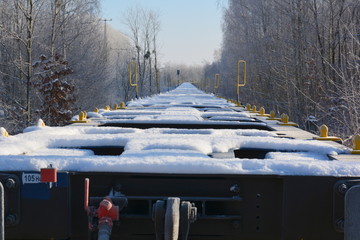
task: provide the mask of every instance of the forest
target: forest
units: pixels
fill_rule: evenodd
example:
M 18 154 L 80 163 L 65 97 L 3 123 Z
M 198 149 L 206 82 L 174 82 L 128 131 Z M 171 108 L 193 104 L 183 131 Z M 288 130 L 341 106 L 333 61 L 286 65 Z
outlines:
M 16 133 L 41 118 L 50 126 L 66 124 L 71 117 L 82 111 L 91 111 L 95 108 L 131 100 L 136 97 L 143 97 L 171 89 L 181 82 L 199 80 L 195 83 L 204 90 L 228 98 L 237 99 L 236 87 L 238 72 L 238 60 L 245 60 L 247 64 L 247 84 L 239 89 L 239 99 L 244 104 L 249 103 L 259 107 L 263 106 L 267 111 L 274 110 L 278 114 L 286 113 L 303 128 L 316 132 L 321 124 L 327 124 L 331 134 L 341 136 L 348 143 L 353 135 L 360 134 L 360 1 L 354 0 L 227 0 L 222 12 L 223 39 L 221 48 L 217 50 L 214 61 L 200 66 L 174 65 L 162 62 L 159 34 L 161 27 L 160 17 L 157 11 L 135 7 L 122 14 L 123 23 L 130 31 L 126 34 L 112 28 L 108 19 L 101 17 L 100 0 L 0 0 L 0 126 L 4 127 L 11 133 Z M 129 63 L 137 64 L 132 77 L 137 75 L 139 87 L 138 92 L 129 83 Z M 214 89 L 215 74 L 221 77 L 218 89 Z M 181 68 L 181 76 L 176 75 Z
M 66 124 L 72 116 L 76 115 L 80 110 L 91 111 L 97 107 L 102 107 L 130 100 L 136 96 L 134 88 L 129 85 L 128 76 L 128 64 L 135 61 L 138 65 L 139 87 L 139 97 L 146 96 L 160 91 L 156 82 L 159 74 L 157 46 L 158 42 L 157 37 L 160 25 L 157 13 L 151 10 L 139 8 L 130 9 L 123 17 L 125 23 L 131 30 L 131 35 L 128 36 L 112 28 L 109 23 L 110 19 L 101 18 L 100 0 L 0 0 L 0 126 L 4 127 L 11 133 L 21 132 L 24 127 L 35 123 L 40 117 L 50 126 Z M 169 74 L 167 74 L 167 83 L 172 84 Z
M 223 40 L 220 57 L 214 62 L 204 67 L 205 76 L 201 85 L 204 90 L 207 86 L 208 91 L 213 91 L 215 73 L 221 75 L 221 82 L 216 94 L 229 98 L 236 99 L 237 74 L 243 76 L 242 66 L 238 74 L 237 65 L 239 60 L 245 60 L 247 64 L 247 85 L 239 88 L 240 101 L 245 104 L 250 103 L 259 107 L 263 106 L 268 111 L 275 110 L 279 117 L 283 112 L 289 114 L 290 120 L 298 123 L 301 127 L 318 133 L 318 126 L 325 124 L 329 127 L 330 133 L 341 137 L 347 142 L 351 141 L 352 136 L 360 132 L 360 2 L 356 0 L 268 0 L 264 1 L 242 0 L 229 0 L 228 5 L 223 14 Z
M 35 123 L 41 118 L 47 125 L 54 126 L 67 124 L 71 117 L 82 111 L 89 111 L 108 105 L 113 106 L 130 100 L 136 97 L 143 97 L 171 89 L 180 82 L 177 70 L 182 68 L 181 75 L 183 79 L 202 79 L 203 68 L 199 66 L 176 65 L 169 63 L 160 63 L 160 55 L 158 34 L 161 29 L 161 25 L 157 11 L 136 6 L 124 12 L 119 11 L 124 26 L 129 29 L 129 33 L 125 34 L 111 27 L 111 19 L 101 18 L 101 0 L 0 0 L 0 126 L 6 128 L 9 133 L 16 133 L 21 132 L 23 128 Z M 136 64 L 136 70 L 131 78 L 138 80 L 138 94 L 129 83 L 128 71 L 130 63 Z
M 103 26 L 98 16 L 99 3 L 95 0 L 57 0 L 53 1 L 37 0 L 0 0 L 0 117 L 1 125 L 7 128 L 9 132 L 17 132 L 41 117 L 50 124 L 62 124 L 71 117 L 77 106 L 86 105 L 86 99 L 90 96 L 95 103 L 101 103 L 96 93 L 99 89 L 106 88 L 109 82 L 99 81 L 106 73 L 106 61 Z

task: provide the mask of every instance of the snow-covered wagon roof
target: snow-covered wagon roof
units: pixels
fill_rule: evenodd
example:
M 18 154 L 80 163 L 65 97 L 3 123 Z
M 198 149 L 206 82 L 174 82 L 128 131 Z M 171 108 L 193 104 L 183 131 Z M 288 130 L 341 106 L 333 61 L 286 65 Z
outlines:
M 48 127 L 41 124 L 25 129 L 22 134 L 6 137 L 0 137 L 0 171 L 35 171 L 51 165 L 61 171 L 90 172 L 176 173 L 187 174 L 244 174 L 354 176 L 360 176 L 360 161 L 337 161 L 336 157 L 350 152 L 343 145 L 313 140 L 312 135 L 294 127 L 278 127 L 274 122 L 247 112 L 243 108 L 201 91 L 189 83 L 184 83 L 173 91 L 142 99 L 134 100 L 128 103 L 126 109 L 112 110 L 100 109 L 98 113 L 88 112 L 89 123 L 72 124 L 65 127 Z M 299 138 L 293 138 L 289 132 L 297 132 Z

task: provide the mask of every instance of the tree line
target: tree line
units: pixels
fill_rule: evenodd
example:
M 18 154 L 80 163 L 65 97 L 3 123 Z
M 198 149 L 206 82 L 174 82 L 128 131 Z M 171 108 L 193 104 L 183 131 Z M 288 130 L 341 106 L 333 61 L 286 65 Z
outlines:
M 64 125 L 81 110 L 90 111 L 98 107 L 115 104 L 135 98 L 157 93 L 162 89 L 173 87 L 175 76 L 166 75 L 164 69 L 159 68 L 159 45 L 158 34 L 160 30 L 159 16 L 157 12 L 139 7 L 128 10 L 124 13 L 119 12 L 119 16 L 123 19 L 123 24 L 130 29 L 127 35 L 110 27 L 109 20 L 102 18 L 100 14 L 100 0 L 0 0 L 0 126 L 6 127 L 9 132 L 14 133 L 19 132 L 25 127 L 34 123 L 41 117 L 48 125 Z M 128 67 L 131 62 L 136 62 L 139 88 L 139 93 L 129 84 Z
M 103 46 L 103 29 L 99 22 L 99 2 L 95 0 L 8 0 L 0 0 L 0 95 L 1 125 L 7 127 L 10 132 L 17 131 L 30 124 L 41 117 L 48 123 L 64 124 L 65 119 L 70 117 L 75 109 L 85 103 L 87 98 L 102 86 L 103 82 L 99 81 L 105 74 L 104 50 L 99 46 Z
M 240 88 L 240 98 L 242 102 L 262 106 L 269 110 L 274 110 L 279 114 L 288 112 L 291 120 L 298 122 L 301 126 L 310 130 L 317 130 L 316 126 L 327 123 L 331 132 L 348 140 L 355 134 L 360 132 L 360 2 L 356 0 L 263 0 L 256 1 L 249 0 L 229 0 L 223 15 L 223 43 L 219 60 L 205 66 L 205 74 L 202 86 L 209 86 L 212 91 L 216 72 L 221 75 L 221 84 L 217 90 L 218 94 L 231 98 L 236 99 L 237 61 L 242 59 L 247 61 L 247 86 Z

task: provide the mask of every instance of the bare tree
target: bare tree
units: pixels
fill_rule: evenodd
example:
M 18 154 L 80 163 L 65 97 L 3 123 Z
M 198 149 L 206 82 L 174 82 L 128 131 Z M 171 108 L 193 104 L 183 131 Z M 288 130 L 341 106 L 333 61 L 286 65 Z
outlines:
M 106 89 L 105 86 L 109 80 L 107 73 L 111 67 L 104 60 L 106 56 L 100 47 L 103 43 L 103 30 L 99 16 L 99 7 L 98 0 L 29 0 L 25 1 L 15 0 L 1 0 L 0 6 L 0 106 L 6 114 L 6 119 L 1 120 L 0 125 L 7 127 L 10 132 L 17 132 L 40 116 L 34 113 L 43 105 L 43 94 L 38 88 L 34 88 L 33 60 L 44 54 L 51 58 L 60 54 L 67 60 L 68 64 L 74 71 L 71 78 L 66 79 L 71 85 L 76 86 L 77 100 L 73 106 L 86 109 L 104 103 L 109 95 L 110 90 L 100 91 L 98 89 Z M 91 100 L 88 96 L 94 96 Z M 103 81 L 99 81 L 102 77 Z
M 151 94 L 153 91 L 153 79 L 157 79 L 158 67 L 158 48 L 157 37 L 160 29 L 159 14 L 151 10 L 147 10 L 140 7 L 129 9 L 125 15 L 124 23 L 126 24 L 129 29 L 131 37 L 132 44 L 136 51 L 136 59 L 138 67 L 139 81 L 139 90 L 141 96 Z

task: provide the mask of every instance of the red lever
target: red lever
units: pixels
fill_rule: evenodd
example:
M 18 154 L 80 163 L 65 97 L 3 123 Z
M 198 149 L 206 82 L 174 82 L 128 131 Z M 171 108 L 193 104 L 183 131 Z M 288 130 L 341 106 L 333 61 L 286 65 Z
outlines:
M 89 213 L 89 209 L 88 205 L 89 201 L 89 178 L 85 178 L 85 189 L 84 204 L 84 208 L 87 213 L 88 215 Z
M 90 212 L 95 213 L 99 219 L 106 218 L 108 218 L 112 220 L 119 220 L 119 207 L 113 204 L 113 203 L 111 199 L 112 198 L 106 197 L 100 202 L 98 210 L 93 207 L 89 208 L 89 178 L 85 178 L 84 201 L 84 208 L 89 216 Z
M 110 237 L 113 225 L 113 221 L 119 221 L 119 206 L 114 205 L 110 197 L 105 197 L 100 203 L 98 209 L 93 206 L 89 206 L 89 178 L 85 178 L 84 204 L 84 208 L 89 218 L 89 223 L 88 227 L 92 232 L 94 230 L 93 217 L 97 217 L 98 219 L 97 230 L 98 228 L 98 239 L 110 239 Z

